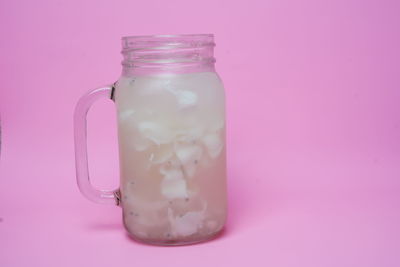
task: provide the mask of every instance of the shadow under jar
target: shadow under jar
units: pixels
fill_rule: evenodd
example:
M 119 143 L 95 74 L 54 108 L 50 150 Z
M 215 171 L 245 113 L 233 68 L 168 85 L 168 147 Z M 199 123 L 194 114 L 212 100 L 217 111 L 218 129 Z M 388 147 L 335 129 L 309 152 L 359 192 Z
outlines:
M 147 243 L 159 245 L 179 245 L 195 243 L 210 239 L 222 231 L 225 223 L 227 207 L 226 184 L 225 107 L 223 84 L 214 69 L 215 60 L 213 56 L 214 39 L 212 34 L 192 35 L 135 36 L 122 38 L 123 69 L 121 78 L 112 86 L 96 89 L 81 98 L 75 110 L 75 147 L 78 185 L 85 196 L 94 201 L 104 203 L 116 203 L 122 207 L 124 226 L 133 238 Z M 117 108 L 120 161 L 120 189 L 114 191 L 96 190 L 90 184 L 87 164 L 86 137 L 86 120 L 85 115 L 93 102 L 100 97 L 107 97 L 114 100 Z

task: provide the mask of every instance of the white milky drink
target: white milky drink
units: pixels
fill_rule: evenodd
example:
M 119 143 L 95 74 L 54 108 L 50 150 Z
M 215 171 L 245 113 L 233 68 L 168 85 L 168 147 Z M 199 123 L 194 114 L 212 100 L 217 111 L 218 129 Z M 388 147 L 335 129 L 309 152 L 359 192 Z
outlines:
M 222 83 L 215 72 L 195 72 L 179 74 L 156 74 L 121 77 L 116 85 L 115 96 L 118 118 L 121 183 L 120 194 L 124 217 L 124 225 L 134 238 L 153 243 L 189 243 L 209 239 L 222 230 L 226 217 L 226 204 L 225 119 L 224 91 Z

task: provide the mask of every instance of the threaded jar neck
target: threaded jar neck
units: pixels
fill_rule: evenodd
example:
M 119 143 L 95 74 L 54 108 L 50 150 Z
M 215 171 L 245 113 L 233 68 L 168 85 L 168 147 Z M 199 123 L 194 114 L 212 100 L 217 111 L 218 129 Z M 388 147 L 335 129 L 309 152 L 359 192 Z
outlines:
M 124 75 L 147 74 L 170 72 L 190 72 L 213 71 L 215 60 L 213 53 L 215 44 L 213 34 L 188 34 L 186 35 L 166 35 L 144 36 L 131 36 L 122 38 L 122 51 L 123 59 L 122 63 Z

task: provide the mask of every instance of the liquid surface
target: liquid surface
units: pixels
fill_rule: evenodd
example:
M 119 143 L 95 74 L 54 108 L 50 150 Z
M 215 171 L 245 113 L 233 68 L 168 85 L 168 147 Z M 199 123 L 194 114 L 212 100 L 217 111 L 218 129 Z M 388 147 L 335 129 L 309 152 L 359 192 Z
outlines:
M 222 229 L 225 222 L 226 214 L 225 120 L 224 105 L 224 90 L 221 82 L 214 72 L 177 74 L 135 77 L 122 77 L 117 83 L 116 96 L 118 118 L 121 172 L 121 196 L 125 227 L 135 238 L 147 242 L 161 244 L 178 244 L 198 242 L 212 237 Z

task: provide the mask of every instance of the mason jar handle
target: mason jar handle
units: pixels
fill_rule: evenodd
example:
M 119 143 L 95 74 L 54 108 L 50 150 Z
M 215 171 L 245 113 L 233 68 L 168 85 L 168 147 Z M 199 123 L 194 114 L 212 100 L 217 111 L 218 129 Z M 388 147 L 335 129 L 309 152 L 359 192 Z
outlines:
M 82 96 L 75 107 L 74 116 L 74 130 L 75 152 L 76 172 L 77 184 L 82 194 L 88 199 L 97 203 L 106 204 L 119 204 L 119 190 L 100 190 L 93 187 L 90 181 L 88 166 L 87 143 L 87 124 L 86 117 L 89 110 L 93 103 L 102 98 L 107 98 L 113 100 L 114 89 L 114 85 L 95 89 Z

